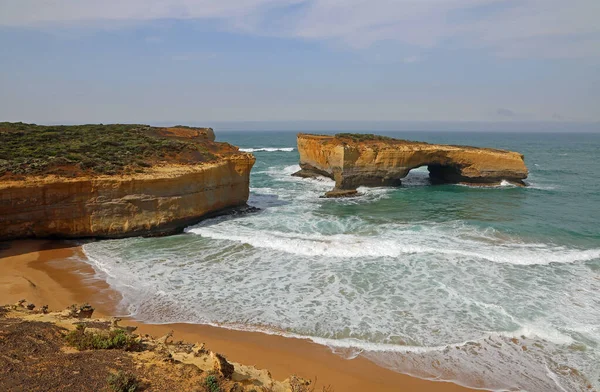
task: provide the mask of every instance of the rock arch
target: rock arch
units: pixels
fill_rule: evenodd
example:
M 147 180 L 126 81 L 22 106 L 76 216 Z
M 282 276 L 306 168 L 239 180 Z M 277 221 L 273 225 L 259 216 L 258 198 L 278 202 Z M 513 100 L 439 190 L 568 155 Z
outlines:
M 360 186 L 398 186 L 411 169 L 427 166 L 433 183 L 462 183 L 476 185 L 496 185 L 504 181 L 523 186 L 528 173 L 522 153 L 488 148 L 481 148 L 465 146 L 441 145 L 393 139 L 374 135 L 350 134 L 339 134 L 335 136 L 321 135 L 298 134 L 298 148 L 302 170 L 293 175 L 304 177 L 322 175 L 335 179 L 337 192 L 335 195 L 351 195 Z

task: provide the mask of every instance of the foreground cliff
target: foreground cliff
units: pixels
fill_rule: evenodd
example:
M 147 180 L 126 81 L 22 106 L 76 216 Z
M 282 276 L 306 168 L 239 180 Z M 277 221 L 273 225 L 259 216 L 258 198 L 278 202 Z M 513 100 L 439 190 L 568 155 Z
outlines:
M 525 185 L 523 181 L 528 174 L 523 155 L 515 152 L 494 149 L 463 146 L 441 145 L 407 141 L 372 135 L 356 134 L 340 134 L 333 136 L 299 134 L 297 139 L 301 170 L 293 175 L 304 177 L 320 175 L 332 178 L 336 181 L 336 189 L 327 195 L 332 196 L 342 196 L 354 194 L 358 186 L 398 186 L 411 169 L 427 165 L 433 183 L 462 183 L 474 185 L 496 185 L 504 181 L 517 185 Z
M 1 123 L 0 131 L 0 240 L 30 237 L 96 237 L 113 238 L 140 235 L 161 235 L 176 232 L 204 217 L 235 207 L 245 205 L 249 195 L 249 173 L 255 161 L 254 156 L 226 143 L 215 143 L 213 129 L 184 127 L 158 128 L 143 126 L 112 126 L 40 127 L 35 125 Z
M 223 391 L 243 392 L 262 391 L 285 392 L 303 392 L 316 391 L 316 383 L 294 376 L 282 381 L 274 379 L 268 370 L 231 362 L 222 355 L 210 350 L 202 343 L 176 341 L 172 338 L 173 332 L 159 338 L 134 333 L 136 327 L 119 325 L 120 319 L 92 318 L 94 310 L 89 304 L 79 307 L 74 305 L 61 312 L 50 312 L 47 306 L 38 307 L 23 300 L 13 305 L 0 306 L 0 390 L 5 391 L 197 391 Z M 325 388 L 321 391 L 333 391 Z

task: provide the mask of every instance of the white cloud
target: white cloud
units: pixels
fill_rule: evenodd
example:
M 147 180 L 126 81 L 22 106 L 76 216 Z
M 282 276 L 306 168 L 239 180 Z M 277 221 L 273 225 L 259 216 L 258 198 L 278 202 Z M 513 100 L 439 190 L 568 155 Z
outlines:
M 171 18 L 178 19 L 228 17 L 240 13 L 244 13 L 266 4 L 275 2 L 272 0 L 222 0 L 216 1 L 196 0 L 103 0 L 4 0 L 0 2 L 0 23 L 7 25 L 31 25 L 57 22 L 61 23 L 102 20 L 147 20 Z
M 368 47 L 377 42 L 388 41 L 424 49 L 452 43 L 452 47 L 481 48 L 504 57 L 533 57 L 554 58 L 599 56 L 600 38 L 600 0 L 186 0 L 0 0 L 0 25 L 38 27 L 73 25 L 91 26 L 142 22 L 160 19 L 215 19 L 231 30 L 260 35 L 270 35 L 336 42 L 355 48 Z
M 408 56 L 403 59 L 403 62 L 408 64 L 411 63 L 415 63 L 420 61 L 422 59 L 418 56 Z

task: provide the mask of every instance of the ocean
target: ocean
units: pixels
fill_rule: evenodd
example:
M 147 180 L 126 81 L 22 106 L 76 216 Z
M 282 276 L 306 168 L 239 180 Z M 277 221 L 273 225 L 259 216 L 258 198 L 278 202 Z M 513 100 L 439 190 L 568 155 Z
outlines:
M 217 141 L 227 141 L 255 154 L 257 160 L 251 175 L 250 205 L 261 208 L 261 212 L 218 217 L 187 228 L 184 234 L 160 238 L 135 238 L 87 243 L 82 248 L 96 272 L 123 295 L 122 312 L 151 323 L 199 323 L 310 339 L 349 359 L 361 355 L 384 367 L 419 377 L 452 381 L 466 386 L 497 390 L 558 391 L 600 390 L 600 134 L 581 134 L 429 132 L 381 132 L 387 136 L 437 143 L 460 144 L 514 150 L 524 154 L 530 173 L 526 186 L 470 187 L 458 185 L 430 185 L 426 167 L 414 169 L 398 188 L 359 188 L 362 196 L 350 199 L 323 199 L 319 197 L 334 185 L 330 179 L 302 179 L 289 176 L 299 168 L 294 132 L 217 132 Z

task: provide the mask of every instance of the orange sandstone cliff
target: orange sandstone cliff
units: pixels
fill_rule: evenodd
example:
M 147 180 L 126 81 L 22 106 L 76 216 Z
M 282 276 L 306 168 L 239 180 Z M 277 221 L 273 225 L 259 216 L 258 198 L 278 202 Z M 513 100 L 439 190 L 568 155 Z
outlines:
M 518 185 L 525 185 L 523 181 L 528 174 L 523 155 L 515 152 L 494 149 L 463 146 L 441 145 L 401 140 L 373 135 L 351 134 L 339 134 L 334 136 L 299 134 L 297 139 L 301 170 L 293 175 L 304 177 L 322 175 L 336 180 L 336 188 L 329 196 L 338 196 L 353 195 L 358 186 L 398 186 L 411 169 L 423 166 L 428 167 L 432 181 L 444 183 L 461 183 L 477 185 L 495 185 L 505 181 Z
M 142 131 L 144 137 L 161 138 L 159 142 L 177 140 L 186 141 L 182 146 L 176 145 L 182 152 L 142 163 L 144 167 L 132 171 L 125 167 L 120 173 L 102 174 L 80 169 L 81 165 L 64 165 L 53 171 L 23 175 L 8 173 L 0 177 L 0 240 L 31 237 L 89 237 L 112 238 L 141 235 L 162 235 L 179 231 L 203 218 L 223 211 L 230 208 L 245 205 L 249 196 L 249 175 L 256 158 L 251 154 L 240 152 L 238 148 L 225 143 L 215 143 L 213 129 L 199 128 L 154 128 L 146 126 Z M 204 155 L 197 151 L 211 151 Z

